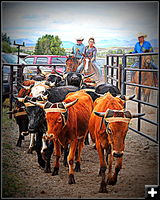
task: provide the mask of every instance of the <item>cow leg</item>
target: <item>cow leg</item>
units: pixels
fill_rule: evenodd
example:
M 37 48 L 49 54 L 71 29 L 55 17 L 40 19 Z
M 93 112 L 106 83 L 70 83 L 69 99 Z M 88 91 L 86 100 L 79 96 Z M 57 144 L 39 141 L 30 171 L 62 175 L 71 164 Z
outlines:
M 122 167 L 122 156 L 121 158 L 117 158 L 117 162 L 115 167 L 115 171 L 112 177 L 111 174 L 109 178 L 108 177 L 107 183 L 110 185 L 115 185 L 117 181 L 118 174 L 120 170 Z
M 108 164 L 109 168 L 108 166 L 108 171 L 107 184 L 112 185 L 111 182 L 112 184 L 112 170 L 113 156 L 111 152 L 108 156 Z
M 50 173 L 51 171 L 50 162 L 51 156 L 53 152 L 54 146 L 53 141 L 48 141 L 47 148 L 48 149 L 44 149 L 42 155 L 43 157 L 44 155 L 44 160 L 46 161 L 45 168 L 44 172 L 46 173 Z
M 58 175 L 59 169 L 59 161 L 61 154 L 61 146 L 58 141 L 59 140 L 54 140 L 54 148 L 56 160 L 55 159 L 54 168 L 52 174 L 52 176 Z
M 76 157 L 76 163 L 74 171 L 79 172 L 81 171 L 80 166 L 81 155 L 82 149 L 84 145 L 84 141 L 78 141 L 78 150 L 77 154 L 78 154 Z M 76 149 L 76 151 L 77 151 L 77 150 Z
M 19 135 L 19 136 L 16 146 L 21 147 L 22 143 L 22 140 L 24 140 L 24 136 L 23 135 L 22 136 L 20 132 Z
M 68 145 L 64 148 L 63 152 L 64 154 L 63 164 L 66 168 L 68 165 L 67 159 L 69 152 L 69 146 Z
M 89 145 L 89 134 L 88 132 L 85 138 L 85 145 Z
M 68 158 L 69 172 L 69 178 L 68 183 L 71 184 L 75 184 L 74 173 L 73 165 L 74 163 L 74 158 L 76 150 L 77 145 L 77 141 L 73 141 L 72 143 L 71 141 L 70 148 Z
M 45 168 L 45 162 L 42 157 L 41 151 L 42 145 L 42 134 L 38 133 L 36 135 L 36 143 L 35 148 L 36 146 L 36 151 L 38 159 L 38 161 L 39 165 L 43 168 Z
M 35 133 L 33 134 L 32 132 L 30 135 L 30 141 L 29 148 L 27 152 L 28 154 L 32 154 L 33 150 L 35 146 Z
M 107 168 L 104 158 L 104 148 L 103 150 L 99 142 L 96 142 L 96 147 L 98 152 L 100 163 L 100 168 L 99 175 L 103 176 L 102 177 L 99 191 L 101 193 L 105 193 L 107 192 L 105 178 L 105 172 Z

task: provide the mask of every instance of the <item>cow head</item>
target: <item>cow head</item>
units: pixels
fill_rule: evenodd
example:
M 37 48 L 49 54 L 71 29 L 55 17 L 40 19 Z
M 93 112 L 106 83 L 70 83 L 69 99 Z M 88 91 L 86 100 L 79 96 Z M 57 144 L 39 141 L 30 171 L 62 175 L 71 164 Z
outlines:
M 24 105 L 23 103 L 16 100 L 14 106 L 13 110 L 6 113 L 9 114 L 13 114 L 17 124 L 19 127 L 19 129 L 20 135 L 24 136 L 28 135 L 28 124 L 29 122 L 27 114 L 25 110 Z
M 39 107 L 44 109 L 46 117 L 48 131 L 47 132 L 47 139 L 57 139 L 60 132 L 66 125 L 68 117 L 68 108 L 74 105 L 78 100 L 78 99 L 75 100 L 69 103 L 62 102 L 58 103 L 52 103 L 48 101 L 47 102 L 43 104 L 36 102 L 29 101 L 36 106 L 38 105 Z
M 50 87 L 55 86 L 59 86 L 59 84 L 62 80 L 63 82 L 63 79 L 60 75 L 56 74 L 50 74 L 46 79 L 46 85 L 47 83 Z
M 125 139 L 128 129 L 130 121 L 133 118 L 140 117 L 146 114 L 142 113 L 143 114 L 132 114 L 128 111 L 119 110 L 115 110 L 107 109 L 107 111 L 105 112 L 94 112 L 96 115 L 103 118 L 105 122 L 106 128 L 106 132 L 108 136 L 109 143 L 111 144 L 112 150 L 112 154 L 113 156 L 118 158 L 123 156 L 124 148 L 125 144 L 124 143 Z
M 63 77 L 63 81 L 64 79 L 66 83 L 65 85 L 72 85 L 78 87 L 80 87 L 81 89 L 82 84 L 84 81 L 86 79 L 94 75 L 96 73 L 94 73 L 87 75 L 82 74 L 77 72 L 66 72 L 62 73 L 62 74 L 58 72 L 55 70 L 56 73 L 62 77 Z
M 25 110 L 27 114 L 29 122 L 28 123 L 28 131 L 31 133 L 35 133 L 39 131 L 43 133 L 44 132 L 46 132 L 46 123 L 44 110 L 38 106 L 35 105 L 29 102 L 31 100 L 32 102 L 36 102 L 36 101 L 41 99 L 37 98 L 26 96 L 25 98 L 17 98 L 18 101 L 23 103 L 23 107 L 25 107 Z

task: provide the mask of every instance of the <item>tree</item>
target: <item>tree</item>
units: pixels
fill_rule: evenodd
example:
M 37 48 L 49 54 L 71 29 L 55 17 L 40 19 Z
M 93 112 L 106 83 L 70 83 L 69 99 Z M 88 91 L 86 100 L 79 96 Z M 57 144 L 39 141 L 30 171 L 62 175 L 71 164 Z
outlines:
M 17 52 L 17 48 L 16 47 L 12 47 L 10 46 L 11 44 L 10 37 L 6 35 L 8 34 L 6 33 L 2 33 L 2 52 L 9 53 Z
M 7 42 L 10 46 L 11 44 L 10 38 L 11 37 L 7 36 L 7 33 L 2 33 L 2 41 L 5 42 L 3 41 Z
M 11 47 L 10 46 L 6 41 L 2 41 L 2 52 L 9 53 L 13 52 L 12 51 Z
M 40 38 L 38 38 L 38 40 L 36 44 L 35 50 L 35 54 L 44 55 L 53 55 L 51 54 L 60 55 L 65 55 L 66 53 L 64 48 L 61 48 L 61 45 L 62 43 L 59 37 L 57 36 L 49 35 L 47 34 L 45 35 Z
M 117 54 L 122 54 L 123 53 L 122 49 L 117 49 Z

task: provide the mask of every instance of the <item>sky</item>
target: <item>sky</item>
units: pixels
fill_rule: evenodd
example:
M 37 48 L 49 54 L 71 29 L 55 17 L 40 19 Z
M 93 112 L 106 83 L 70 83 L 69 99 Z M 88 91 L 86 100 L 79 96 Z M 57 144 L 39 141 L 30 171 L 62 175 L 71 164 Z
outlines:
M 148 36 L 148 40 L 159 38 L 159 20 L 159 11 L 158 9 L 159 5 L 158 1 L 47 1 L 27 1 L 4 1 L 1 3 L 2 15 L 1 21 L 2 27 L 2 32 L 7 34 L 12 39 L 17 39 L 24 38 L 36 41 L 45 34 L 58 35 L 62 41 L 67 41 L 76 42 L 76 38 L 81 36 L 84 37 L 84 43 L 87 43 L 89 37 L 94 37 L 96 42 L 104 40 L 113 40 L 117 39 L 122 40 L 131 40 L 136 38 L 135 34 L 138 32 L 145 32 Z

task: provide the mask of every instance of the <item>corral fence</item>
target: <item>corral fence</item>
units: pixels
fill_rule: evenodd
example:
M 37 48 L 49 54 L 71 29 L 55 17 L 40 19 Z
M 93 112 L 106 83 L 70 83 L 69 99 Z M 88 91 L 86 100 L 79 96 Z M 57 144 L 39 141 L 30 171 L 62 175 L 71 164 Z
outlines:
M 54 69 L 56 69 L 57 65 L 59 67 L 65 66 L 65 64 L 13 64 L 3 63 L 2 66 L 2 80 L 8 79 L 9 89 L 10 90 L 6 92 L 2 92 L 2 95 L 7 95 L 8 98 L 9 96 L 9 110 L 11 111 L 13 107 L 13 95 L 16 94 L 17 87 L 20 85 L 17 83 L 22 83 L 24 80 L 24 75 L 28 75 L 30 74 L 26 72 L 26 73 L 27 74 L 23 73 L 25 67 L 35 67 L 33 68 L 42 67 L 47 67 L 51 69 L 47 69 L 50 71 Z M 5 67 L 9 67 L 9 72 L 5 73 L 3 69 Z M 9 118 L 11 119 L 12 118 L 12 114 L 9 114 Z M 37 73 L 37 68 L 34 72 L 35 76 Z M 2 81 L 3 82 L 2 85 L 3 86 L 6 84 Z
M 106 65 L 104 65 L 104 77 L 105 81 L 112 84 L 117 86 L 120 90 L 122 95 L 126 95 L 127 90 L 127 86 L 135 86 L 139 88 L 138 96 L 131 101 L 137 102 L 138 112 L 139 113 L 141 113 L 143 103 L 146 106 L 150 107 L 155 108 L 157 113 L 157 117 L 156 121 L 150 120 L 144 117 L 142 117 L 138 118 L 137 129 L 130 127 L 128 128 L 135 132 L 139 134 L 156 143 L 158 143 L 158 139 L 159 119 L 159 92 L 159 88 L 157 85 L 156 87 L 152 86 L 142 85 L 141 80 L 141 72 L 153 72 L 158 74 L 158 70 L 152 69 L 141 69 L 142 65 L 142 56 L 147 55 L 157 56 L 157 59 L 159 54 L 157 52 L 154 52 L 150 53 L 146 53 L 126 54 L 114 54 L 106 55 Z M 141 89 L 143 88 L 147 88 L 153 91 L 157 91 L 157 101 L 156 105 L 142 100 L 142 96 Z M 142 120 L 148 123 L 149 123 L 149 127 L 152 123 L 152 125 L 156 126 L 156 137 L 154 138 L 146 134 L 141 131 L 141 122 Z M 131 83 L 131 72 L 133 72 L 134 71 L 138 71 L 139 73 L 139 82 L 138 84 L 134 83 Z M 131 58 L 133 62 L 135 56 L 139 61 L 139 68 L 132 68 L 129 62 L 129 65 L 128 63 L 128 59 Z

